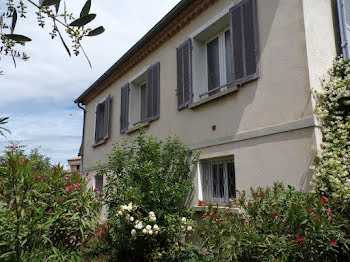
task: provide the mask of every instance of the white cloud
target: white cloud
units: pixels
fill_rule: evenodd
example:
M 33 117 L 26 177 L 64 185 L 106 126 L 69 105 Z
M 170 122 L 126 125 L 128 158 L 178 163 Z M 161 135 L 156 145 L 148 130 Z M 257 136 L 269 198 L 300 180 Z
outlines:
M 5 139 L 0 137 L 0 147 L 4 148 L 8 140 L 19 140 L 28 146 L 28 150 L 41 145 L 42 151 L 51 158 L 53 163 L 60 162 L 66 164 L 66 159 L 76 155 L 80 147 L 82 128 L 82 111 L 74 105 L 73 101 L 112 65 L 168 12 L 177 4 L 180 0 L 131 0 L 98 0 L 94 0 L 92 4 L 91 12 L 97 13 L 97 17 L 92 23 L 92 27 L 103 25 L 106 30 L 102 35 L 84 40 L 84 47 L 93 65 L 91 70 L 83 55 L 70 58 L 67 54 L 59 39 L 51 40 L 48 34 L 50 27 L 43 30 L 37 26 L 36 15 L 29 15 L 26 22 L 19 21 L 16 29 L 17 33 L 26 34 L 34 40 L 25 46 L 26 53 L 32 58 L 27 62 L 18 61 L 16 70 L 13 65 L 11 59 L 1 59 L 0 67 L 6 75 L 0 77 L 0 88 L 2 95 L 0 102 L 0 116 L 10 116 L 10 123 L 5 126 L 13 132 Z M 68 10 L 78 15 L 86 0 L 76 0 L 74 1 L 66 1 Z M 69 44 L 69 39 L 64 35 L 65 41 Z M 0 3 L 1 8 L 4 3 Z

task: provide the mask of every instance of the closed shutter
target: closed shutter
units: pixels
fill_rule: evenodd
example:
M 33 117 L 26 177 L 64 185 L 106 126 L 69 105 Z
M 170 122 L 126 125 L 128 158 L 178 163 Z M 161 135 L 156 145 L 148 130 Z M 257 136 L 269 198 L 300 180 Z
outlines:
M 100 116 L 99 112 L 100 110 L 101 105 L 100 103 L 96 105 L 95 116 L 95 136 L 94 140 L 95 144 L 98 142 L 99 138 L 99 126 L 100 118 L 99 120 Z
M 148 121 L 152 121 L 158 119 L 160 116 L 160 64 L 158 61 L 157 63 L 151 66 L 147 69 L 147 92 L 146 90 L 147 96 L 147 119 Z
M 125 132 L 128 128 L 129 104 L 129 83 L 128 83 L 121 88 L 121 101 L 120 120 L 120 132 L 121 134 Z
M 177 48 L 177 86 L 178 106 L 178 110 L 180 110 L 188 105 L 192 103 L 192 93 L 193 95 L 192 88 L 192 43 L 190 38 Z
M 338 13 L 339 21 L 341 36 L 341 43 L 342 51 L 344 59 L 350 59 L 350 7 L 350 1 L 348 0 L 338 0 Z
M 111 98 L 110 95 L 106 98 L 105 103 L 104 120 L 104 133 L 103 135 L 104 139 L 108 139 L 109 135 L 110 117 L 111 102 Z
M 234 83 L 237 85 L 250 81 L 259 77 L 258 61 L 259 51 L 258 31 L 257 20 L 257 5 L 256 0 L 245 0 L 230 9 L 230 21 L 231 39 L 233 63 L 233 71 Z

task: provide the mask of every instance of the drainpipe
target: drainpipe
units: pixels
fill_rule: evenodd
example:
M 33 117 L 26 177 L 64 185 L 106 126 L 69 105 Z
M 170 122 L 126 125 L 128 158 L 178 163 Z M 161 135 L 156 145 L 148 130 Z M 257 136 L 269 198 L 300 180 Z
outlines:
M 344 59 L 346 59 L 350 58 L 347 47 L 349 39 L 347 39 L 345 28 L 346 28 L 345 16 L 344 5 L 344 0 L 337 0 L 338 11 L 339 23 L 341 39 L 341 46 Z
M 84 107 L 81 105 L 84 105 L 80 102 L 77 103 L 77 104 L 79 108 L 83 110 L 84 114 L 83 119 L 83 128 L 81 148 L 81 152 L 80 169 L 80 173 L 84 172 L 83 171 L 83 165 L 84 149 L 84 145 L 85 129 L 85 121 L 86 111 Z

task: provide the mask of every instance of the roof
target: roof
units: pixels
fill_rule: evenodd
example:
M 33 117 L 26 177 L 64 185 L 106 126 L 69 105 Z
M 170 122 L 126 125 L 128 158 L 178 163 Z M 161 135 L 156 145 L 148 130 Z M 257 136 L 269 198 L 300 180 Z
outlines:
M 100 85 L 107 79 L 117 70 L 129 59 L 145 46 L 145 44 L 153 38 L 171 22 L 183 11 L 196 0 L 182 0 L 166 15 L 145 35 L 131 48 L 114 64 L 99 78 L 86 90 L 73 102 L 80 103 L 89 95 L 95 91 L 98 90 Z

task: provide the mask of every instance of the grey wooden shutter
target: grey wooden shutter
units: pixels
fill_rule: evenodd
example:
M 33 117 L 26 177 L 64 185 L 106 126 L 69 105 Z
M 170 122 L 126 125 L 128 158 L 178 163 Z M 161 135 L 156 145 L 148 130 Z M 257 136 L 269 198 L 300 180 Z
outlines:
M 337 0 L 338 4 L 338 13 L 340 29 L 341 37 L 341 43 L 342 51 L 344 59 L 350 59 L 350 7 L 350 1 L 348 0 Z
M 99 138 L 99 129 L 100 115 L 99 113 L 101 105 L 99 102 L 96 106 L 95 115 L 95 134 L 94 143 L 96 144 L 98 142 Z
M 122 87 L 121 90 L 121 101 L 120 120 L 120 133 L 126 133 L 124 132 L 128 129 L 129 107 L 129 83 L 128 83 Z
M 158 119 L 160 116 L 160 64 L 158 61 L 157 63 L 151 66 L 147 69 L 147 87 L 146 91 L 147 103 L 147 119 L 148 121 L 152 121 Z
M 177 86 L 178 106 L 178 110 L 180 110 L 188 105 L 192 103 L 192 94 L 193 96 L 192 87 L 192 43 L 190 38 L 177 48 Z
M 233 65 L 233 78 L 236 85 L 242 84 L 259 77 L 258 59 L 259 55 L 259 42 L 258 35 L 257 12 L 257 5 L 256 0 L 244 0 L 230 9 L 230 23 Z
M 106 98 L 105 103 L 104 120 L 104 130 L 103 128 L 104 133 L 103 135 L 104 139 L 108 139 L 109 135 L 110 117 L 111 101 L 111 97 L 110 95 Z

